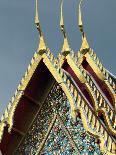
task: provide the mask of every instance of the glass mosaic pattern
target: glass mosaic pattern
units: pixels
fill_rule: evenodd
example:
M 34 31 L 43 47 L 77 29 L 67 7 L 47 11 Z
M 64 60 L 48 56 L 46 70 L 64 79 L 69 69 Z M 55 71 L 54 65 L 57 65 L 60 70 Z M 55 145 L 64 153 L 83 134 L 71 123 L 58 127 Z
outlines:
M 59 111 L 60 115 L 62 118 L 65 126 L 68 130 L 78 149 L 80 153 L 81 154 L 86 155 L 84 154 L 93 155 L 102 155 L 102 153 L 101 153 L 98 145 L 97 144 L 97 139 L 96 139 L 87 133 L 83 127 L 82 122 L 79 116 L 79 115 L 78 113 L 75 121 L 71 118 L 70 113 L 70 106 L 68 101 L 65 101 L 63 105 L 60 107 Z M 64 114 L 65 112 L 65 116 Z
M 46 101 L 43 105 L 34 122 L 27 134 L 23 141 L 18 149 L 15 154 L 17 155 L 21 154 L 19 155 L 29 155 L 32 150 L 37 150 L 47 131 L 53 117 L 53 110 L 51 109 L 51 105 L 50 103 Z
M 70 115 L 70 105 L 65 95 L 59 85 L 56 84 L 52 89 L 49 94 L 39 113 L 36 118 L 31 128 L 27 134 L 19 147 L 16 152 L 15 155 L 36 155 L 39 149 L 39 154 L 44 155 L 77 155 L 76 149 L 77 150 L 78 150 L 79 154 L 86 155 L 84 154 L 93 155 L 102 155 L 102 154 L 97 143 L 97 139 L 96 139 L 87 133 L 83 127 L 82 122 L 78 113 L 76 120 L 73 120 Z M 40 150 L 40 143 L 41 144 L 42 144 L 51 123 L 53 119 L 54 115 L 57 115 L 56 119 L 52 128 L 48 135 L 48 136 L 45 142 L 41 148 Z M 75 147 L 71 144 L 74 143 Z M 68 131 L 69 135 L 67 133 Z
M 45 144 L 45 146 L 41 152 L 41 155 L 57 155 L 76 154 L 75 150 L 74 149 L 70 143 L 69 139 L 68 138 L 65 133 L 65 132 L 62 127 L 58 119 L 57 119 L 53 128 Z

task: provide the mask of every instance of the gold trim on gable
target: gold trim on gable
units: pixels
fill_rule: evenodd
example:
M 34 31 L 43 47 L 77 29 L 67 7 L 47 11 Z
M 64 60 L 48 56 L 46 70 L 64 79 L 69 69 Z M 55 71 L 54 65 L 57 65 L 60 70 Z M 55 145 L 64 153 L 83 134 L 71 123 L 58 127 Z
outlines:
M 99 105 L 104 103 L 97 103 L 97 99 L 94 94 L 94 87 L 92 90 L 91 86 L 92 88 L 93 86 L 90 85 L 92 84 L 88 82 L 90 81 L 91 83 L 90 79 L 89 75 L 84 75 L 87 74 L 86 71 L 85 72 L 82 66 L 78 67 L 80 66 L 77 66 L 77 62 L 75 65 L 74 57 L 74 53 L 72 52 L 70 53 L 66 56 L 65 55 L 65 60 L 66 58 L 67 62 L 74 72 L 81 82 L 85 84 L 87 89 L 89 92 L 94 105 L 95 110 L 94 108 L 94 110 L 97 115 L 98 115 L 98 113 L 99 111 L 104 109 L 103 114 L 103 115 L 105 119 L 106 125 L 110 132 L 114 135 L 116 134 L 114 133 L 116 133 L 114 129 L 115 127 L 115 125 L 111 124 L 110 121 L 111 120 L 113 120 L 114 110 L 113 112 L 109 106 L 108 108 L 108 105 L 105 100 L 105 104 L 107 104 L 102 106 L 104 107 L 102 107 Z M 109 110 L 112 116 L 110 120 L 110 118 L 108 115 L 108 112 Z M 99 94 L 98 92 L 97 97 Z M 82 71 L 80 69 L 81 67 Z M 102 98 L 100 99 L 104 100 Z M 103 96 L 99 96 L 101 97 Z M 63 61 L 62 62 L 63 64 Z

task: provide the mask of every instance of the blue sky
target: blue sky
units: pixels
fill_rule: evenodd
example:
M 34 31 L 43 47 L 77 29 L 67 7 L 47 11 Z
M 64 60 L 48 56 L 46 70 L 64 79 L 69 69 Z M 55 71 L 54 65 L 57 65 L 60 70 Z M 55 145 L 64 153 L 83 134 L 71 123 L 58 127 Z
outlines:
M 35 6 L 35 0 L 0 0 L 0 115 L 2 114 L 18 85 L 33 55 L 37 48 L 39 39 L 37 31 L 34 24 Z M 85 0 L 83 7 L 84 24 L 89 43 L 96 53 L 101 60 L 104 66 L 111 72 L 116 76 L 116 53 L 115 49 L 116 41 L 116 16 L 116 0 Z M 60 0 L 39 0 L 39 14 L 42 28 L 45 38 L 47 45 L 56 56 L 60 51 L 62 46 L 63 38 L 59 28 Z M 81 45 L 81 36 L 77 26 L 77 10 L 78 0 L 64 0 L 64 15 L 66 31 L 67 31 L 71 48 L 76 52 L 78 51 Z

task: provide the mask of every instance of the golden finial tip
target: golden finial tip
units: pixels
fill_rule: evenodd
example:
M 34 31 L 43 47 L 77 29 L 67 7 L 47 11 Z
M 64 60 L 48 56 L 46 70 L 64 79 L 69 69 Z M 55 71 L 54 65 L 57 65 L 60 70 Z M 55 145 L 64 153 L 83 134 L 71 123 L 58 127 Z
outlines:
M 39 23 L 38 10 L 38 0 L 36 0 L 36 9 L 35 20 L 35 24 L 38 24 Z
M 46 43 L 45 45 L 44 37 L 42 33 L 39 20 L 38 11 L 38 0 L 36 0 L 36 10 L 35 19 L 35 23 L 39 33 L 40 37 L 40 41 L 39 46 L 37 51 L 41 53 L 45 52 L 46 48 Z
M 88 44 L 86 36 L 84 31 L 82 17 L 81 9 L 81 5 L 83 1 L 84 0 L 80 0 L 79 5 L 79 9 L 78 7 L 79 11 L 78 20 L 78 24 L 80 31 L 82 34 L 82 45 L 80 50 L 87 49 L 89 49 L 89 44 Z
M 83 24 L 82 19 L 81 6 L 83 0 L 80 0 L 79 4 L 79 8 L 77 9 L 79 9 L 78 14 L 79 12 L 78 19 L 78 25 L 80 29 L 81 33 L 83 30 Z
M 60 20 L 60 26 L 64 26 L 63 13 L 63 0 L 61 0 L 61 9 L 60 7 L 61 11 L 61 14 L 60 17 L 61 15 Z
M 79 14 L 78 25 L 81 26 L 83 25 L 82 20 L 81 9 L 79 5 Z
M 60 3 L 60 26 L 61 32 L 62 32 L 64 37 L 64 41 L 62 49 L 62 52 L 65 54 L 69 53 L 70 49 L 67 37 L 64 25 L 63 11 L 63 0 L 61 0 Z

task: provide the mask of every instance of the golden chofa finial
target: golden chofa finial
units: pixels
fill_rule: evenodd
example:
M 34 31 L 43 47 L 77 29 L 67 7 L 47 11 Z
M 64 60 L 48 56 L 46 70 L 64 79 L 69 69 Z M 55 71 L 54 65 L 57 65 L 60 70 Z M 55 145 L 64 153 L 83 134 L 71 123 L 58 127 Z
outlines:
M 64 41 L 62 49 L 62 53 L 66 55 L 70 52 L 70 49 L 68 41 L 67 36 L 64 25 L 63 11 L 63 0 L 61 0 L 61 5 L 60 3 L 61 7 L 60 10 L 61 8 L 60 13 L 61 11 L 60 16 L 60 27 L 62 34 L 63 32 Z
M 82 42 L 81 49 L 79 50 L 83 51 L 84 50 L 85 51 L 85 49 L 89 49 L 89 45 L 87 41 L 86 37 L 83 26 L 82 16 L 81 9 L 81 5 L 83 0 L 80 0 L 79 7 L 79 11 L 78 24 L 80 31 L 82 34 Z M 84 53 L 85 53 L 86 52 L 84 52 Z
M 39 20 L 38 11 L 38 0 L 36 0 L 36 9 L 35 22 L 38 32 L 39 32 L 40 40 L 39 46 L 37 50 L 38 52 L 42 53 L 46 51 L 46 47 L 43 34 L 42 33 L 42 32 Z

